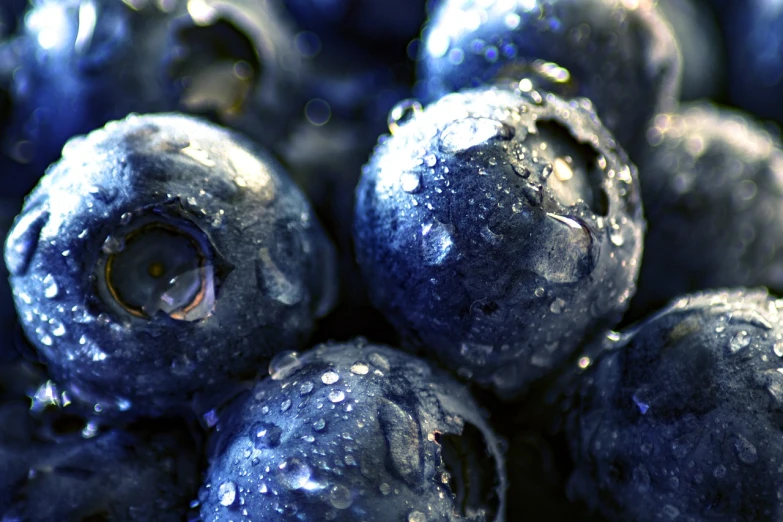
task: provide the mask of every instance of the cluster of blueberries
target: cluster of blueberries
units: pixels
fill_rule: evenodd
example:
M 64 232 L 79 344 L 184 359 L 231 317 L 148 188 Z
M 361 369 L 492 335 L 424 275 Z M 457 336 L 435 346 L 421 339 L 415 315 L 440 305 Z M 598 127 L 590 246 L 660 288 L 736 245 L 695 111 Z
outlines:
M 480 522 L 573 520 L 596 521 L 758 521 L 783 519 L 783 298 L 783 210 L 783 146 L 776 123 L 783 123 L 783 4 L 775 0 L 2 0 L 0 7 L 0 233 L 6 236 L 0 298 L 0 521 L 281 521 Z

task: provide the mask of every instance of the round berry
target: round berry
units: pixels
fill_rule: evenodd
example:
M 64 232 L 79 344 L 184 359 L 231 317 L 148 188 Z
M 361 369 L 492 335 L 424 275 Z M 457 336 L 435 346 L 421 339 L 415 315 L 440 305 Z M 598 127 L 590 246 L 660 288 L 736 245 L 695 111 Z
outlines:
M 207 397 L 239 379 L 249 377 L 276 352 L 300 346 L 312 328 L 314 319 L 325 314 L 334 300 L 334 251 L 302 194 L 271 157 L 237 135 L 195 118 L 172 114 L 131 117 L 69 142 L 62 157 L 28 198 L 7 239 L 5 256 L 17 309 L 25 331 L 52 375 L 74 395 L 103 409 L 135 407 L 136 412 L 155 414 L 186 405 L 195 395 Z
M 28 174 L 29 188 L 49 164 L 57 159 L 66 140 L 132 113 L 177 111 L 206 116 L 253 136 L 262 145 L 269 146 L 278 140 L 301 105 L 295 86 L 301 67 L 301 57 L 293 45 L 294 34 L 287 20 L 279 13 L 275 2 L 260 0 L 229 0 L 178 2 L 95 0 L 36 0 L 27 16 L 18 43 L 20 66 L 14 73 L 14 108 L 12 125 L 3 152 L 22 165 Z
M 355 234 L 357 257 L 374 304 L 386 314 L 408 343 L 423 349 L 449 367 L 504 396 L 513 396 L 566 360 L 585 337 L 618 321 L 632 294 L 641 251 L 642 219 L 635 169 L 582 98 L 567 102 L 552 94 L 545 95 L 523 88 L 485 88 L 446 96 L 423 111 L 414 101 L 398 106 L 392 113 L 391 136 L 382 138 L 365 170 L 357 191 Z
M 783 486 L 783 440 L 779 416 L 783 405 L 783 327 L 779 302 L 769 297 L 765 291 L 733 290 L 695 294 L 678 299 L 661 312 L 620 335 L 612 334 L 600 356 L 581 378 L 581 388 L 569 423 L 574 455 L 580 469 L 572 479 L 573 488 L 612 521 L 709 520 L 727 521 L 780 519 L 782 512 L 780 497 Z
M 270 364 L 270 375 L 222 413 L 212 444 L 209 470 L 200 497 L 204 522 L 236 520 L 243 516 L 257 520 L 423 521 L 427 520 L 491 522 L 503 520 L 506 482 L 500 445 L 467 390 L 446 375 L 432 370 L 424 361 L 386 347 L 355 341 L 343 344 L 322 345 L 304 354 L 287 353 Z
M 658 115 L 647 134 L 652 147 L 639 158 L 641 184 L 648 229 L 637 294 L 632 302 L 630 319 L 638 319 L 651 310 L 660 308 L 675 296 L 710 288 L 762 285 L 783 291 L 783 148 L 779 140 L 741 113 L 718 108 L 703 102 L 684 106 L 677 112 Z
M 681 68 L 679 51 L 673 34 L 650 0 L 626 2 L 620 0 L 490 1 L 462 0 L 444 0 L 435 8 L 423 33 L 419 64 L 419 78 L 424 99 L 432 101 L 448 93 L 505 78 L 516 80 L 533 75 L 546 82 L 547 88 L 564 96 L 579 95 L 591 99 L 602 121 L 632 156 L 643 143 L 645 126 L 653 115 L 672 107 L 678 94 Z

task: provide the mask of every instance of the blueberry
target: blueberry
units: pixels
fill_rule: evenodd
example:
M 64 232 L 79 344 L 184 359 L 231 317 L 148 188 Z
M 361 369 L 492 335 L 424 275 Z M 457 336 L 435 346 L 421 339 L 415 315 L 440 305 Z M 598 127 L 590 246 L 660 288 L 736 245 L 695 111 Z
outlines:
M 7 239 L 5 255 L 17 309 L 25 330 L 51 374 L 77 398 L 98 403 L 103 410 L 135 408 L 138 413 L 156 414 L 183 406 L 197 395 L 203 397 L 225 392 L 230 383 L 254 375 L 256 369 L 278 351 L 295 348 L 306 339 L 316 317 L 326 314 L 334 299 L 334 251 L 305 199 L 275 161 L 239 136 L 193 117 L 172 114 L 130 117 L 67 143 L 62 160 L 55 164 L 27 200 Z
M 247 0 L 223 0 L 212 2 L 161 2 L 101 0 L 36 0 L 25 20 L 24 30 L 17 43 L 21 67 L 15 72 L 13 121 L 2 152 L 25 167 L 27 190 L 49 164 L 57 159 L 68 138 L 87 132 L 132 113 L 175 111 L 206 115 L 223 124 L 242 130 L 267 147 L 280 138 L 292 115 L 302 107 L 295 86 L 300 70 L 300 56 L 293 47 L 293 31 L 272 2 Z
M 619 319 L 633 290 L 641 250 L 642 218 L 635 170 L 582 98 L 567 102 L 553 95 L 530 90 L 523 80 L 521 89 L 487 88 L 448 95 L 424 110 L 415 102 L 406 102 L 392 111 L 391 135 L 382 138 L 365 170 L 357 190 L 355 234 L 357 257 L 374 303 L 399 330 L 407 343 L 424 349 L 442 363 L 505 397 L 515 395 L 568 358 L 583 338 Z
M 15 480 L 9 502 L 0 502 L 0 515 L 4 521 L 99 520 L 128 521 L 134 520 L 179 521 L 184 519 L 190 498 L 195 495 L 199 476 L 197 448 L 186 432 L 158 429 L 153 431 L 112 431 L 86 439 L 78 439 L 60 445 L 0 440 L 0 465 L 5 472 L 15 461 L 20 461 L 18 469 L 11 467 Z M 0 493 L 9 476 L 4 472 L 0 484 Z
M 246 396 L 232 404 L 221 417 L 212 444 L 209 471 L 200 495 L 203 521 L 237 520 L 243 515 L 254 520 L 357 520 L 422 522 L 428 520 L 459 521 L 503 521 L 506 485 L 503 459 L 498 442 L 467 390 L 445 375 L 432 370 L 424 361 L 386 347 L 357 341 L 342 344 L 322 345 L 302 355 L 288 353 L 270 364 L 270 377 L 258 383 Z
M 632 303 L 630 319 L 638 319 L 651 310 L 659 308 L 677 295 L 710 288 L 761 285 L 783 291 L 783 216 L 780 203 L 783 196 L 783 151 L 779 140 L 741 113 L 715 107 L 706 103 L 684 105 L 678 112 L 659 115 L 647 134 L 652 148 L 639 158 L 640 178 L 648 229 L 637 294 Z
M 690 100 L 721 96 L 724 94 L 726 78 L 726 61 L 718 22 L 712 11 L 701 0 L 660 0 L 657 5 L 660 11 L 672 28 L 682 55 L 682 76 L 681 99 Z
M 572 478 L 577 488 L 611 520 L 659 521 L 664 520 L 775 520 L 781 517 L 780 489 L 783 484 L 781 421 L 783 398 L 783 370 L 781 366 L 783 330 L 778 301 L 770 298 L 764 290 L 718 290 L 679 298 L 661 312 L 620 335 L 612 335 L 604 351 L 582 377 L 577 404 L 570 423 L 573 449 L 581 471 Z
M 424 31 L 420 49 L 419 76 L 423 96 L 428 101 L 467 87 L 473 87 L 502 78 L 520 79 L 532 75 L 545 79 L 552 90 L 565 96 L 576 94 L 591 99 L 604 124 L 633 156 L 643 144 L 645 125 L 654 114 L 671 108 L 679 90 L 680 56 L 673 34 L 651 2 L 623 2 L 619 0 L 558 0 L 545 2 L 538 0 L 511 2 L 502 1 L 444 0 L 434 10 Z

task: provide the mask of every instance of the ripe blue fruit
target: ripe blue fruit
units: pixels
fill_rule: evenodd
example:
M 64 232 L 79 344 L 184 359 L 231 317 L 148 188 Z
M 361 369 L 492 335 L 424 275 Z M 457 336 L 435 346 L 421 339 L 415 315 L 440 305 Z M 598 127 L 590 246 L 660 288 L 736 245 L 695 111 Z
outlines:
M 725 290 L 688 295 L 673 301 L 667 308 L 621 334 L 608 337 L 602 353 L 581 378 L 580 390 L 569 422 L 572 448 L 580 471 L 572 478 L 572 488 L 597 507 L 609 520 L 643 522 L 657 520 L 774 520 L 781 517 L 780 490 L 783 480 L 780 414 L 783 403 L 783 326 L 780 309 L 781 302 L 768 296 L 765 290 Z
M 554 95 L 538 93 L 523 81 L 518 87 L 486 88 L 451 94 L 424 109 L 410 101 L 392 111 L 391 135 L 381 138 L 357 188 L 355 235 L 357 258 L 374 304 L 386 315 L 408 344 L 421 349 L 442 363 L 505 397 L 515 396 L 568 359 L 584 338 L 618 321 L 632 294 L 641 251 L 642 219 L 635 169 L 583 99 L 567 102 Z
M 597 113 L 606 126 L 632 156 L 644 145 L 644 128 L 654 114 L 671 108 L 678 94 L 681 68 L 679 51 L 671 30 L 650 1 L 628 2 L 609 0 L 502 1 L 444 0 L 434 10 L 423 33 L 418 72 L 423 98 L 431 102 L 448 93 L 508 78 L 516 80 L 534 75 L 545 81 L 544 87 L 565 96 L 580 95 L 593 101 Z
M 640 179 L 648 228 L 637 293 L 632 302 L 629 319 L 638 319 L 678 295 L 711 288 L 762 285 L 783 291 L 783 150 L 779 140 L 743 113 L 701 102 L 682 106 L 677 112 L 658 115 L 648 133 L 651 148 L 639 157 Z
M 279 12 L 275 2 L 260 0 L 219 0 L 212 2 L 142 2 L 107 0 L 35 0 L 26 18 L 23 30 L 17 42 L 20 65 L 14 74 L 12 123 L 3 153 L 18 163 L 27 176 L 28 190 L 49 164 L 57 159 L 66 140 L 133 113 L 176 111 L 207 116 L 227 126 L 242 130 L 267 147 L 277 141 L 301 105 L 295 85 L 299 74 L 301 57 L 293 46 L 293 32 L 286 18 Z
M 211 445 L 209 470 L 200 497 L 204 522 L 235 520 L 243 515 L 254 520 L 427 521 L 503 521 L 506 483 L 503 458 L 498 442 L 466 388 L 419 359 L 387 347 L 356 341 L 320 346 L 301 355 L 287 353 L 270 364 L 270 375 L 222 413 Z
M 334 251 L 301 192 L 268 154 L 236 134 L 196 118 L 168 114 L 131 117 L 69 142 L 60 161 L 55 164 L 27 200 L 8 237 L 5 254 L 16 305 L 23 327 L 53 377 L 75 397 L 107 410 L 132 408 L 139 414 L 157 414 L 185 406 L 195 397 L 224 391 L 241 378 L 253 377 L 257 368 L 278 351 L 295 348 L 305 341 L 316 317 L 324 315 L 334 303 Z
M 186 432 L 164 425 L 151 429 L 114 430 L 84 439 L 76 437 L 56 444 L 33 440 L 32 423 L 21 429 L 19 419 L 27 416 L 23 408 L 13 409 L 16 404 L 5 404 L 0 409 L 0 416 L 6 425 L 16 426 L 16 432 L 10 436 L 6 427 L 0 435 L 0 517 L 8 521 L 22 520 L 34 522 L 57 520 L 113 520 L 120 521 L 145 520 L 166 522 L 183 520 L 188 510 L 188 502 L 196 493 L 199 475 L 199 460 L 197 447 Z

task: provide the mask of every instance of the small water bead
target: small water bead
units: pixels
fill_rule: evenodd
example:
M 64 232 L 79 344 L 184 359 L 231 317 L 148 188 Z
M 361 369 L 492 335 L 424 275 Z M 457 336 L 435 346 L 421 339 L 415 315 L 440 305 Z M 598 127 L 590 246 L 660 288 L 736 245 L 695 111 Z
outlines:
M 427 522 L 426 516 L 421 512 L 419 511 L 413 511 L 409 513 L 408 517 L 407 522 Z
M 221 505 L 228 507 L 234 504 L 236 500 L 236 492 L 237 494 L 236 486 L 234 482 L 229 481 L 219 485 L 217 494 Z
M 330 371 L 328 371 L 321 376 L 321 379 L 324 384 L 330 385 L 335 383 L 339 381 L 339 376 L 336 372 Z
M 751 341 L 751 336 L 747 331 L 743 330 L 734 335 L 731 339 L 729 345 L 731 353 L 735 353 L 749 345 Z
M 322 418 L 320 418 L 313 423 L 313 428 L 315 431 L 319 431 L 319 432 L 324 430 L 326 426 L 326 421 Z
M 299 354 L 294 351 L 285 351 L 275 355 L 270 362 L 268 370 L 271 380 L 281 380 L 286 378 L 299 368 L 300 368 L 302 364 L 299 358 Z
M 292 403 L 290 399 L 286 399 L 281 403 L 280 412 L 284 412 L 290 409 Z
M 56 337 L 61 337 L 66 333 L 66 329 L 63 323 L 56 319 L 53 318 L 49 320 L 49 323 L 52 328 L 51 334 Z
M 758 458 L 757 449 L 752 443 L 743 436 L 738 434 L 734 442 L 734 447 L 740 461 L 746 464 L 752 464 L 756 462 Z
M 358 375 L 365 375 L 369 373 L 369 366 L 364 363 L 356 362 L 350 369 L 351 372 Z
M 297 458 L 289 458 L 278 466 L 279 474 L 281 483 L 287 488 L 293 490 L 302 488 L 309 482 L 312 472 L 308 466 Z
M 352 503 L 352 496 L 350 490 L 344 486 L 340 485 L 335 485 L 330 489 L 329 496 L 329 501 L 332 506 L 338 509 L 347 509 Z
M 52 299 L 56 297 L 59 293 L 59 288 L 54 278 L 50 273 L 43 280 L 44 290 L 44 294 L 46 298 Z
M 119 237 L 109 236 L 105 241 L 102 247 L 102 251 L 106 254 L 115 254 L 120 252 L 124 250 L 125 246 L 125 240 L 123 237 Z
M 409 122 L 419 113 L 423 111 L 422 105 L 416 100 L 406 99 L 408 100 L 403 100 L 393 107 L 388 116 L 387 121 L 388 128 L 391 134 L 394 135 L 399 131 L 402 126 Z
M 343 391 L 339 390 L 335 390 L 335 391 L 330 392 L 328 396 L 329 401 L 333 403 L 337 403 L 341 402 L 345 399 L 345 395 Z
M 663 507 L 663 513 L 671 519 L 673 520 L 679 517 L 680 512 L 679 509 L 672 505 L 668 504 Z
M 390 364 L 387 358 L 380 354 L 376 353 L 373 353 L 369 355 L 368 359 L 371 364 L 381 370 L 387 372 L 390 370 Z
M 558 298 L 554 300 L 550 306 L 550 311 L 553 313 L 558 314 L 562 313 L 565 308 L 566 304 L 564 300 Z
M 313 383 L 309 381 L 304 381 L 300 386 L 300 394 L 303 395 L 309 394 L 312 391 L 314 387 Z
M 419 173 L 415 172 L 408 171 L 404 171 L 400 176 L 400 181 L 401 187 L 405 192 L 410 193 L 414 193 L 418 191 L 421 187 L 421 177 Z

